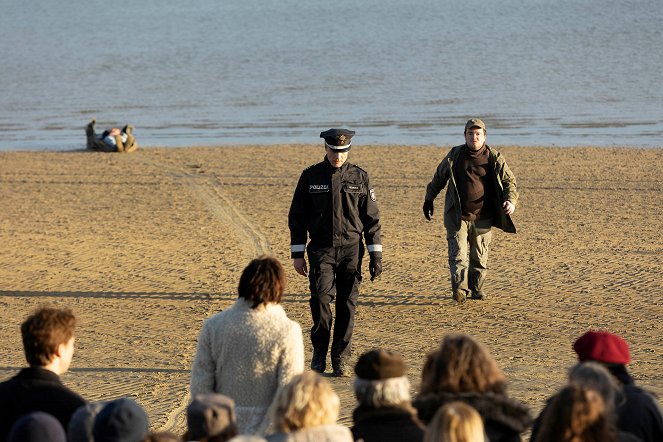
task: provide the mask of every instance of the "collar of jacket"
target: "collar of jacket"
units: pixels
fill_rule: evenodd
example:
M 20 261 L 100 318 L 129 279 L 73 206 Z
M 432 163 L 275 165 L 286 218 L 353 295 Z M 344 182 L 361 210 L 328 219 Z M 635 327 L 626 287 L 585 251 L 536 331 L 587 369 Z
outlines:
M 604 364 L 605 366 L 615 378 L 617 378 L 621 384 L 625 385 L 634 384 L 633 377 L 629 373 L 625 365 L 619 364 Z
M 42 367 L 36 366 L 30 366 L 32 367 L 23 368 L 18 374 L 18 378 L 35 379 L 42 380 L 61 383 L 60 377 L 52 371 Z
M 484 393 L 451 393 L 443 392 L 441 393 L 430 393 L 419 396 L 413 403 L 418 412 L 419 416 L 423 421 L 428 422 L 432 419 L 435 413 L 441 406 L 454 401 L 461 401 L 470 405 L 477 410 L 484 420 L 497 422 L 519 432 L 523 432 L 532 424 L 533 420 L 528 407 L 518 401 L 507 396 L 488 392 Z
M 355 424 L 360 422 L 373 420 L 378 421 L 385 421 L 389 422 L 406 420 L 407 421 L 420 422 L 416 416 L 416 410 L 413 408 L 410 410 L 400 407 L 388 407 L 372 408 L 364 406 L 358 406 L 353 412 L 353 421 Z
M 333 166 L 331 164 L 327 158 L 326 155 L 323 160 L 323 163 L 325 163 L 329 170 L 333 173 L 337 171 L 345 172 L 348 168 L 350 164 L 347 160 L 344 163 L 340 168 L 336 168 Z

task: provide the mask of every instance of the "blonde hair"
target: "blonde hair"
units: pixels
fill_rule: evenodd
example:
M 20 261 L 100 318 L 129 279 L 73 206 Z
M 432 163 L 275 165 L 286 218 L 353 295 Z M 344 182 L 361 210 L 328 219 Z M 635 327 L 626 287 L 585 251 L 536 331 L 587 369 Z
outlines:
M 424 442 L 485 442 L 486 440 L 483 423 L 479 413 L 472 407 L 462 402 L 452 402 L 445 405 L 438 410 L 428 426 L 425 433 Z
M 340 405 L 339 399 L 329 383 L 323 378 L 313 371 L 308 371 L 296 376 L 278 392 L 271 410 L 273 423 L 276 430 L 282 432 L 290 432 L 306 428 L 335 423 L 338 417 Z

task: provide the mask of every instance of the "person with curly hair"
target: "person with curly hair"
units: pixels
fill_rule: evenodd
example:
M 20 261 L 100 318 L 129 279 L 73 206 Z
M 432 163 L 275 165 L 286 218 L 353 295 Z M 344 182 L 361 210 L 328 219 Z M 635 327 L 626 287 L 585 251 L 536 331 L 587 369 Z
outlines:
M 466 334 L 445 336 L 439 349 L 428 355 L 423 367 L 420 393 L 413 402 L 419 417 L 425 423 L 430 423 L 438 409 L 448 403 L 460 401 L 472 406 L 482 417 L 488 438 L 492 442 L 520 441 L 520 435 L 533 423 L 529 407 L 507 395 L 507 381 L 498 364 L 483 345 Z
M 238 288 L 239 297 L 231 307 L 207 319 L 204 323 L 199 337 L 197 350 L 192 367 L 190 390 L 192 399 L 200 394 L 217 393 L 233 398 L 235 404 L 238 432 L 242 434 L 255 434 L 265 430 L 269 424 L 268 409 L 279 389 L 304 370 L 304 353 L 302 332 L 299 324 L 288 318 L 281 304 L 285 283 L 285 272 L 280 262 L 273 257 L 262 256 L 251 261 L 241 275 Z

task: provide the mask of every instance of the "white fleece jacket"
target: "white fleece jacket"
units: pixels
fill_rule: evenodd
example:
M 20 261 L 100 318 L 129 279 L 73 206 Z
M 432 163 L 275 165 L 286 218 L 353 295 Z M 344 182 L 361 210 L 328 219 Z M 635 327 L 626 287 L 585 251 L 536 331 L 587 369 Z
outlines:
M 240 434 L 255 434 L 266 429 L 269 423 L 267 412 L 278 389 L 304 370 L 304 346 L 300 324 L 289 319 L 281 305 L 272 303 L 252 309 L 249 302 L 240 298 L 228 309 L 205 320 L 199 337 L 197 350 L 192 369 L 190 389 L 191 395 L 214 392 L 229 396 L 235 401 L 238 427 Z

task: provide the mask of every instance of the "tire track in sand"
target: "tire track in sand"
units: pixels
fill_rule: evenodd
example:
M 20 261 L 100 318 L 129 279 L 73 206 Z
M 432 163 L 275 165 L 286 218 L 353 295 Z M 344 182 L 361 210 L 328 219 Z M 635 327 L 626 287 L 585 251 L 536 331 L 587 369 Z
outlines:
M 193 172 L 181 167 L 174 166 L 146 158 L 140 158 L 143 162 L 159 170 L 164 171 L 176 181 L 189 189 L 191 194 L 203 203 L 219 222 L 225 226 L 230 227 L 233 234 L 239 239 L 243 248 L 250 257 L 272 253 L 272 248 L 265 234 L 246 217 L 240 209 L 222 189 L 223 185 L 218 177 L 210 175 L 201 175 L 198 171 L 197 166 L 189 166 L 196 168 Z
M 202 176 L 195 167 L 194 172 L 186 169 L 143 157 L 142 162 L 156 169 L 164 172 L 177 182 L 188 188 L 191 194 L 205 205 L 214 217 L 238 239 L 242 248 L 249 257 L 253 257 L 265 254 L 272 254 L 272 248 L 265 234 L 244 215 L 240 209 L 222 189 L 222 184 L 217 176 Z M 163 426 L 156 430 L 162 432 L 172 432 L 177 434 L 186 428 L 186 410 L 191 398 L 188 390 L 181 401 L 173 410 L 166 414 L 166 420 Z

